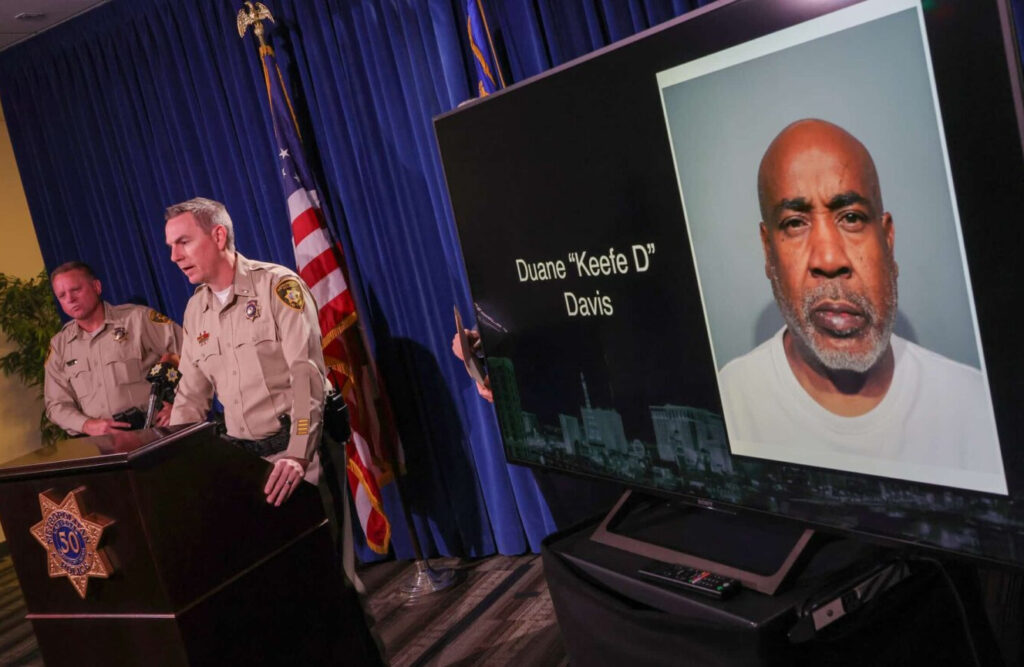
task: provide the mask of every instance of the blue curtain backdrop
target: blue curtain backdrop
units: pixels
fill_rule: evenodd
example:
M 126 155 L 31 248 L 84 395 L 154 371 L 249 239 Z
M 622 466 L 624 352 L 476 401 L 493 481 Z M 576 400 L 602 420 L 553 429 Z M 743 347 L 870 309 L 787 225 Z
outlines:
M 273 0 L 267 3 L 278 22 L 269 32 L 297 108 L 311 164 L 318 177 L 327 215 L 346 247 L 357 299 L 395 408 L 411 473 L 401 480 L 418 534 L 428 554 L 481 555 L 535 550 L 556 524 L 531 471 L 505 463 L 492 406 L 482 401 L 450 349 L 453 303 L 472 313 L 430 120 L 471 96 L 472 66 L 468 53 L 463 3 L 458 0 Z M 275 175 L 275 151 L 253 37 L 240 41 L 236 31 L 237 0 L 116 0 L 0 55 L 0 96 L 47 268 L 77 257 L 98 267 L 108 300 L 145 302 L 180 320 L 191 288 L 169 260 L 163 237 L 162 211 L 166 205 L 200 194 L 224 201 L 235 219 L 239 250 L 249 256 L 293 266 L 288 217 Z M 701 3 L 678 0 L 484 0 L 508 81 L 519 81 L 684 12 Z M 386 499 L 398 558 L 412 556 L 400 508 L 392 491 Z M 568 496 L 587 495 L 588 483 L 577 481 Z

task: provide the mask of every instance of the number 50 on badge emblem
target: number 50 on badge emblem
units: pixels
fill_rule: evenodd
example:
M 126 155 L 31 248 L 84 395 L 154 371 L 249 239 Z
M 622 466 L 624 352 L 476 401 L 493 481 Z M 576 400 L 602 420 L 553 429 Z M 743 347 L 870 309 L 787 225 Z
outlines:
M 53 489 L 39 494 L 39 498 L 42 520 L 30 529 L 31 534 L 46 549 L 48 570 L 50 578 L 66 576 L 81 598 L 85 599 L 89 577 L 107 578 L 113 571 L 110 561 L 98 544 L 106 527 L 115 522 L 111 519 L 96 514 L 82 515 L 82 497 L 86 487 L 79 487 L 69 492 L 61 501 Z

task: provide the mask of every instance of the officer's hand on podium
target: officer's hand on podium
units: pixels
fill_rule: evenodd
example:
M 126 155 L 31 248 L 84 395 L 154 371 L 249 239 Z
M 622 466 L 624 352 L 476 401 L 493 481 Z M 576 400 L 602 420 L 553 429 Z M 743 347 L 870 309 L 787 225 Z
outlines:
M 309 464 L 309 460 L 290 457 L 284 457 L 276 461 L 264 489 L 268 503 L 279 506 L 289 498 L 303 478 L 305 470 Z
M 116 421 L 112 419 L 95 418 L 86 420 L 83 426 L 83 432 L 88 435 L 92 436 L 105 435 L 118 431 L 120 429 L 130 429 L 132 425 L 126 422 Z

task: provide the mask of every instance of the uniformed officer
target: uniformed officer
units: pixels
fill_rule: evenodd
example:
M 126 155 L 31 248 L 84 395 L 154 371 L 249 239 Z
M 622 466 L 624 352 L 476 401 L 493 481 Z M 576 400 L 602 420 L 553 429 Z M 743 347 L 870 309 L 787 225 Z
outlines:
M 130 428 L 130 423 L 114 420 L 113 415 L 132 408 L 146 409 L 151 388 L 146 379 L 147 371 L 164 358 L 178 353 L 182 340 L 181 328 L 162 314 L 149 308 L 129 304 L 114 306 L 101 299 L 102 285 L 91 268 L 83 262 L 73 261 L 58 266 L 50 275 L 51 285 L 64 312 L 72 319 L 51 340 L 49 353 L 45 365 L 44 399 L 47 417 L 70 434 L 102 435 L 117 429 Z M 165 403 L 153 422 L 158 426 L 167 425 L 170 415 L 170 404 Z
M 167 208 L 165 233 L 172 259 L 192 283 L 198 286 L 186 307 L 183 324 L 185 335 L 180 366 L 182 374 L 171 416 L 172 425 L 205 420 L 215 393 L 224 407 L 227 435 L 246 449 L 275 463 L 264 490 L 268 502 L 278 505 L 288 499 L 301 478 L 315 484 L 320 473 L 316 450 L 321 436 L 324 401 L 328 385 L 323 358 L 317 308 L 304 282 L 293 271 L 280 265 L 250 260 L 235 250 L 232 221 L 222 203 L 203 198 L 196 198 Z

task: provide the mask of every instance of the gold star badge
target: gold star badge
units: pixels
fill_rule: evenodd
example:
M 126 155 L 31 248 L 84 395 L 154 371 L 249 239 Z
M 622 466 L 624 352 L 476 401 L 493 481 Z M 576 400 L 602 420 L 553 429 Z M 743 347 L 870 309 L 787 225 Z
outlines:
M 47 551 L 48 572 L 51 578 L 67 576 L 80 598 L 85 598 L 89 577 L 106 578 L 114 571 L 108 558 L 98 546 L 104 530 L 114 520 L 98 515 L 83 515 L 81 507 L 81 494 L 86 490 L 83 486 L 70 491 L 61 502 L 52 489 L 38 495 L 43 519 L 29 530 L 33 536 Z

